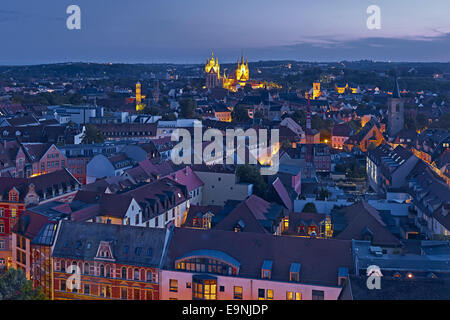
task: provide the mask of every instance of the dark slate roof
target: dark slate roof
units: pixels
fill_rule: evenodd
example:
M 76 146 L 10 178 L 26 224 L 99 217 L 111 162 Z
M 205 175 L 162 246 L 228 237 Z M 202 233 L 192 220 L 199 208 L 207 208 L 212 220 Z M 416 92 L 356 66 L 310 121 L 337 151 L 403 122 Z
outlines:
M 204 230 L 185 228 L 174 228 L 164 264 L 164 269 L 174 270 L 176 260 L 198 250 L 214 250 L 226 254 L 239 262 L 240 266 L 238 277 L 243 277 L 257 279 L 261 279 L 261 268 L 265 260 L 273 261 L 271 280 L 289 282 L 289 273 L 292 263 L 301 263 L 300 282 L 313 284 L 337 286 L 338 282 L 338 271 L 341 266 L 349 269 L 349 273 L 353 271 L 352 262 L 351 241 L 314 239 L 286 236 L 277 236 L 259 233 L 222 231 L 216 230 Z
M 244 225 L 242 231 L 246 232 L 265 233 L 269 233 L 273 234 L 280 221 L 283 216 L 283 208 L 276 204 L 270 203 L 255 195 L 252 195 L 242 202 L 222 220 L 214 226 L 214 229 L 233 231 L 236 226 L 239 222 Z
M 333 127 L 332 132 L 332 134 L 333 136 L 348 137 L 351 135 L 352 131 L 351 127 L 346 123 L 341 123 L 343 124 L 337 124 Z
M 351 206 L 346 207 L 332 214 L 333 223 L 335 227 L 335 239 L 356 240 L 363 240 L 365 233 L 370 232 L 373 238 L 372 243 L 375 245 L 396 247 L 401 246 L 401 242 L 389 231 L 386 224 L 382 219 L 379 213 L 375 208 L 371 206 L 365 201 L 362 201 Z
M 110 246 L 115 263 L 140 266 L 153 267 L 159 267 L 163 253 L 167 229 L 129 226 L 109 224 L 63 221 L 61 224 L 53 253 L 53 257 L 88 260 L 94 260 L 101 241 L 110 242 Z M 139 255 L 136 248 L 141 248 Z
M 348 282 L 341 295 L 340 299 L 345 300 L 349 299 L 356 300 L 450 300 L 450 281 L 438 279 L 420 279 L 416 278 L 412 279 L 404 278 L 399 279 L 395 278 L 381 277 L 381 290 L 368 290 L 366 282 L 368 277 L 362 276 L 350 276 L 349 282 Z
M 57 190 L 61 187 L 65 190 L 70 185 L 72 190 L 74 190 L 76 185 L 81 185 L 66 169 L 64 169 L 30 178 L 14 178 L 0 177 L 0 198 L 8 199 L 8 193 L 14 186 L 19 192 L 19 198 L 22 202 L 29 189 L 30 184 L 34 184 L 35 192 L 43 199 L 43 192 L 51 192 L 52 187 Z

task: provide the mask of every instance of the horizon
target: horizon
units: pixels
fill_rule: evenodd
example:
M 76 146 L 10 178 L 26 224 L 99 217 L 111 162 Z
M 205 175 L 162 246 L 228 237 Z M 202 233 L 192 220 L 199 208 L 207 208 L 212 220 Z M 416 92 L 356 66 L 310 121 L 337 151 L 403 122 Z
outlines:
M 184 66 L 188 65 L 195 66 L 203 66 L 204 62 L 193 63 L 171 62 L 117 62 L 83 61 L 67 61 L 65 62 L 35 63 L 33 64 L 0 64 L 0 67 L 27 67 L 53 65 L 85 64 L 110 65 L 173 65 Z M 277 59 L 255 60 L 248 59 L 248 63 L 282 62 L 289 62 L 311 64 L 328 64 L 348 62 L 351 63 L 365 62 L 377 64 L 377 63 L 384 64 L 449 64 L 450 61 L 377 61 L 368 59 L 350 60 L 321 61 L 293 60 L 295 59 Z M 236 64 L 236 61 L 232 62 L 222 61 L 220 65 L 225 65 Z

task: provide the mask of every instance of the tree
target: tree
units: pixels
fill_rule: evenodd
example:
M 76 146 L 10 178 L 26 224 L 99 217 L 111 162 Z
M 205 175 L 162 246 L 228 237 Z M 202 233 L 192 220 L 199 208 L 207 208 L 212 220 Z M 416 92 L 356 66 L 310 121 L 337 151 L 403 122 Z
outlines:
M 33 289 L 31 281 L 27 280 L 23 271 L 10 268 L 0 279 L 0 300 L 45 300 L 46 298 L 41 289 L 37 290 Z
M 427 126 L 428 122 L 426 116 L 422 113 L 418 113 L 416 119 L 416 125 L 417 129 L 422 130 Z
M 302 110 L 295 110 L 293 114 L 287 116 L 294 120 L 296 123 L 303 127 L 305 127 L 306 123 L 306 113 Z
M 83 138 L 82 143 L 86 144 L 99 143 L 103 143 L 105 139 L 105 138 L 101 132 L 94 125 L 90 124 L 87 124 L 85 134 Z
M 182 99 L 180 102 L 180 113 L 182 118 L 193 118 L 195 115 L 196 104 L 194 100 L 190 99 Z
M 247 121 L 249 120 L 248 111 L 241 105 L 236 105 L 233 110 L 232 114 L 232 118 L 234 121 L 243 122 Z
M 326 189 L 322 188 L 321 188 L 318 193 L 317 198 L 317 200 L 322 200 L 322 201 L 331 196 L 331 192 Z
M 450 126 L 450 113 L 445 113 L 438 121 L 434 121 L 430 127 L 435 128 L 439 128 L 447 130 L 449 130 Z
M 303 209 L 303 212 L 312 213 L 317 213 L 317 210 L 315 204 L 311 202 L 307 203 L 306 203 Z
M 249 183 L 253 184 L 254 192 L 257 196 L 264 197 L 265 192 L 267 188 L 267 185 L 256 166 L 245 164 L 247 165 L 238 165 L 236 170 L 236 174 L 239 179 L 240 183 Z
M 356 119 L 358 120 L 351 120 L 349 123 L 350 127 L 356 132 L 359 132 L 360 131 L 362 127 L 360 119 Z
M 281 148 L 287 150 L 285 149 L 290 149 L 292 146 L 291 142 L 287 140 L 284 140 L 282 143 L 282 144 Z

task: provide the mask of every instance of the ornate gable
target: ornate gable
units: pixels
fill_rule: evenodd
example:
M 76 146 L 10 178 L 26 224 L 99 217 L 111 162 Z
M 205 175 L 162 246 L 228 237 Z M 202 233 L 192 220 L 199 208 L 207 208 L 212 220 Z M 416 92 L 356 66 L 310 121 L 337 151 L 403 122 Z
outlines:
M 112 252 L 111 243 L 113 242 L 107 241 L 100 241 L 100 242 L 95 259 L 96 260 L 101 260 L 114 261 L 115 259 Z

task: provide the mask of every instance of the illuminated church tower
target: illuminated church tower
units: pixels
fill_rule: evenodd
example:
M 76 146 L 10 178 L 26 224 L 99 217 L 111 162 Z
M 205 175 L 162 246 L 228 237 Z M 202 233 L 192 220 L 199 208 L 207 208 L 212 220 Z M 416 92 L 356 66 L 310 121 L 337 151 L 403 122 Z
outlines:
M 312 99 L 314 100 L 320 97 L 322 93 L 321 92 L 321 86 L 319 81 L 315 81 L 313 84 L 313 95 Z
M 207 62 L 205 67 L 206 79 L 206 86 L 209 90 L 209 88 L 214 88 L 219 87 L 221 86 L 220 75 L 220 66 L 218 60 L 219 59 L 214 59 L 214 54 L 212 53 L 211 59 L 207 60 Z
M 142 96 L 141 91 L 141 85 L 139 81 L 136 85 L 136 111 L 142 111 L 144 108 L 145 107 L 143 103 L 142 104 L 142 99 L 146 98 L 144 97 L 146 96 Z
M 238 58 L 237 64 L 236 75 L 236 79 L 240 86 L 243 87 L 246 85 L 250 78 L 249 71 L 248 63 L 247 58 L 244 64 L 244 58 L 242 54 L 241 60 L 240 63 Z

